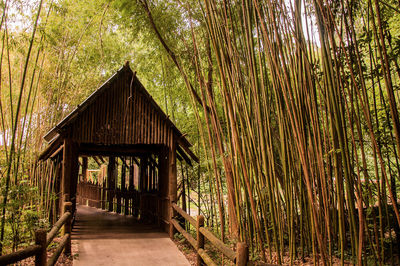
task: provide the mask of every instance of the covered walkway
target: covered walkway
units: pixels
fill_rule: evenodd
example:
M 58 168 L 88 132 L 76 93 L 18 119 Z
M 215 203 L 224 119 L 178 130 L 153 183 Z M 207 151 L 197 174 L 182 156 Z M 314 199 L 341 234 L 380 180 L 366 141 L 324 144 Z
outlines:
M 78 205 L 77 210 L 76 222 L 73 228 L 72 240 L 77 241 L 79 257 L 74 261 L 74 265 L 126 265 L 149 266 L 154 265 L 158 266 L 167 265 L 190 265 L 188 261 L 165 232 L 155 225 L 139 221 L 131 216 L 126 216 L 108 212 L 90 207 Z

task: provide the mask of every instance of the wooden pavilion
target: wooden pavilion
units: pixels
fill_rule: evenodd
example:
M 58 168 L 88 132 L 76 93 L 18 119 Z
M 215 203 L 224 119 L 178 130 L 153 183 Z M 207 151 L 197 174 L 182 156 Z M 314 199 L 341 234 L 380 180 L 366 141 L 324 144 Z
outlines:
M 183 160 L 190 164 L 192 160 L 198 162 L 198 158 L 190 150 L 191 145 L 188 141 L 156 103 L 126 63 L 126 64 L 52 129 L 44 137 L 49 144 L 40 156 L 39 160 L 45 161 L 51 159 L 55 165 L 55 189 L 59 196 L 59 206 L 65 201 L 72 201 L 74 210 L 77 203 L 91 201 L 94 207 L 102 208 L 111 211 L 143 217 L 151 217 L 156 221 L 167 231 L 172 232 L 171 220 L 172 216 L 171 203 L 177 201 L 177 172 L 176 159 Z M 86 179 L 88 157 L 94 158 L 98 163 L 106 167 L 106 175 L 90 182 Z M 121 162 L 119 169 L 116 161 Z M 62 211 L 61 207 L 58 212 Z

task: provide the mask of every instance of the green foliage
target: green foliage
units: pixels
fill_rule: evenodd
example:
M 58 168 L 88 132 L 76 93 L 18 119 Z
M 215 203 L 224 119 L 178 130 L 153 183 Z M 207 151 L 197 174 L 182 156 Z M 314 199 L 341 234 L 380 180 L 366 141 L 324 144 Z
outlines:
M 392 81 L 395 106 L 398 111 L 400 80 L 400 15 L 397 1 L 242 1 L 147 1 L 155 25 L 151 24 L 143 4 L 145 0 L 83 1 L 61 0 L 44 2 L 37 33 L 33 40 L 33 51 L 27 70 L 28 76 L 23 94 L 19 95 L 23 67 L 27 54 L 38 1 L 26 6 L 24 1 L 12 1 L 12 8 L 7 10 L 8 19 L 0 30 L 2 50 L 0 75 L 1 125 L 0 155 L 1 189 L 5 189 L 4 177 L 10 151 L 10 139 L 17 101 L 21 95 L 23 113 L 18 119 L 16 155 L 21 160 L 13 169 L 13 180 L 8 192 L 10 196 L 4 207 L 6 211 L 6 237 L 3 244 L 12 249 L 31 238 L 34 227 L 46 227 L 56 196 L 51 187 L 55 169 L 43 167 L 46 179 L 32 178 L 35 172 L 35 159 L 44 146 L 43 135 L 88 96 L 127 60 L 145 87 L 178 127 L 194 144 L 193 149 L 202 160 L 191 169 L 178 169 L 179 180 L 186 179 L 192 201 L 188 203 L 190 210 L 200 208 L 210 226 L 223 238 L 228 223 L 235 237 L 249 242 L 254 258 L 262 256 L 265 248 L 278 256 L 304 256 L 324 251 L 351 260 L 361 259 L 368 263 L 371 258 L 384 262 L 395 241 L 390 234 L 396 221 L 387 199 L 391 190 L 399 197 L 399 141 L 395 131 L 397 119 L 392 114 L 388 76 Z M 362 254 L 358 254 L 358 202 L 364 207 L 365 227 Z M 181 67 L 180 72 L 153 30 L 157 28 L 169 49 L 176 55 Z M 194 100 L 184 74 L 194 90 L 211 111 L 206 111 Z M 382 43 L 387 50 L 389 64 L 388 68 L 379 49 Z M 296 19 L 296 8 L 300 7 L 300 20 Z M 235 200 L 230 202 L 228 192 L 234 193 Z M 381 11 L 381 26 L 377 17 L 377 10 Z M 262 12 L 258 13 L 255 3 L 259 3 Z M 229 177 L 234 184 L 228 186 Z M 96 167 L 92 160 L 89 167 Z M 383 37 L 378 34 L 382 27 Z M 24 120 L 30 123 L 22 126 Z
M 3 246 L 10 248 L 14 251 L 20 246 L 28 245 L 32 240 L 34 236 L 34 230 L 44 226 L 39 219 L 40 216 L 36 207 L 33 203 L 38 201 L 37 188 L 29 186 L 29 182 L 25 177 L 16 185 L 12 185 L 9 189 L 10 198 L 6 206 L 6 236 L 3 242 Z M 4 186 L 2 186 L 2 195 L 4 192 Z M 0 206 L 1 209 L 5 206 Z

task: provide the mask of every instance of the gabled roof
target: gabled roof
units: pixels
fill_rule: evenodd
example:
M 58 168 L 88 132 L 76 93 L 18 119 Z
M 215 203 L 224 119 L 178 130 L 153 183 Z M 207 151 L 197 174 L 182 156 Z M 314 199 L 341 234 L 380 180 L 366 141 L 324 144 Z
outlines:
M 193 159 L 198 162 L 198 159 L 189 148 L 192 146 L 190 143 L 169 118 L 162 110 L 152 97 L 147 91 L 137 78 L 136 73 L 133 73 L 129 66 L 129 62 L 125 62 L 127 63 L 122 67 L 96 90 L 70 113 L 48 132 L 44 137 L 44 138 L 50 145 L 54 144 L 56 139 L 60 136 L 60 133 L 76 120 L 77 117 L 106 90 L 110 87 L 109 85 L 123 74 L 128 72 L 132 75 L 134 80 L 140 85 L 135 88 L 139 90 L 146 98 L 148 102 L 166 123 L 172 128 L 178 139 L 178 145 L 182 147 L 189 155 Z

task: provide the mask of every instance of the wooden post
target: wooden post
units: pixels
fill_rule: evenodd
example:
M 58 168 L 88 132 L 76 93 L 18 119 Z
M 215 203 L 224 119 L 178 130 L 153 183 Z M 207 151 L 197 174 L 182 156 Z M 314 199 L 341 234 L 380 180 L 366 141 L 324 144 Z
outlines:
M 121 212 L 121 207 L 122 203 L 121 198 L 121 189 L 117 187 L 116 190 L 117 205 L 116 209 L 116 213 L 120 214 Z
M 109 162 L 107 171 L 108 189 L 108 203 L 109 201 L 108 211 L 112 212 L 113 210 L 113 202 L 115 187 L 115 177 L 114 173 L 115 167 L 115 158 L 113 157 L 109 157 Z
M 101 207 L 104 211 L 106 208 L 106 192 L 107 187 L 106 183 L 107 184 L 106 180 L 108 180 L 108 177 L 104 177 L 103 181 L 102 192 L 102 196 Z
M 168 162 L 168 155 L 169 153 L 167 148 L 166 147 L 160 151 L 159 156 L 159 193 L 161 201 L 160 202 L 160 213 L 162 225 L 162 229 L 167 232 L 170 232 L 170 227 L 163 221 L 168 221 L 170 218 L 170 212 L 169 208 L 171 208 L 169 201 L 168 180 L 169 176 L 168 171 L 169 171 Z
M 58 163 L 57 164 L 57 173 L 55 179 L 55 191 L 56 195 L 62 195 L 62 187 L 61 189 L 62 183 L 62 178 L 63 166 L 62 161 Z M 51 217 L 52 225 L 56 220 L 57 215 L 61 213 L 61 206 L 62 198 L 60 197 L 56 197 L 55 202 L 55 210 L 50 217 Z
M 76 198 L 78 181 L 79 171 L 79 167 L 78 146 L 74 142 L 73 149 L 72 165 L 71 178 L 70 198 L 70 200 L 72 203 L 72 207 L 71 212 L 72 214 L 76 212 Z
M 62 197 L 64 198 L 66 194 L 70 195 L 70 190 L 71 186 L 70 185 L 71 181 L 72 169 L 72 156 L 73 158 L 72 149 L 72 143 L 71 139 L 67 138 L 64 141 L 63 155 L 62 168 L 62 178 L 61 187 Z M 63 207 L 64 201 L 63 203 L 62 201 L 60 207 L 62 207 Z M 60 212 L 61 211 L 63 211 L 63 208 L 61 208 Z
M 79 198 L 78 203 L 82 205 L 85 205 L 84 200 L 85 195 L 84 194 L 85 185 L 87 181 L 88 169 L 88 158 L 86 157 L 82 157 L 81 178 L 78 178 L 78 192 Z
M 123 202 L 124 210 L 121 211 L 125 214 L 123 215 L 127 215 L 129 214 L 128 203 L 129 203 L 127 195 L 126 178 L 127 167 L 126 162 L 126 157 L 123 157 L 123 160 L 121 172 L 121 191 L 122 191 L 121 195 L 122 201 L 121 199 L 122 204 Z
M 41 247 L 40 251 L 35 255 L 35 265 L 38 266 L 45 266 L 47 262 L 47 245 L 46 240 L 47 234 L 46 230 L 42 229 L 38 229 L 40 230 L 35 231 L 35 243 L 36 245 L 40 245 Z
M 174 234 L 177 232 L 171 221 L 174 216 L 174 211 L 172 207 L 172 203 L 176 203 L 177 201 L 177 177 L 176 156 L 176 142 L 175 137 L 171 129 L 170 133 L 171 145 L 169 152 L 168 161 L 169 170 L 168 171 L 168 189 L 170 202 L 169 209 L 170 212 L 169 217 L 170 224 L 169 225 L 170 237 L 173 238 Z
M 134 166 L 134 162 L 133 157 L 130 157 L 129 173 L 129 177 L 128 198 L 128 207 L 129 205 L 128 214 L 134 215 L 133 214 L 134 210 L 133 209 L 134 202 L 133 198 L 134 184 L 134 172 L 135 167 Z
M 71 213 L 71 217 L 68 219 L 64 225 L 64 235 L 67 234 L 71 235 L 69 236 L 64 249 L 64 254 L 69 255 L 71 254 L 71 240 L 72 222 L 72 203 L 70 202 L 65 202 L 64 207 L 64 213 L 69 212 Z
M 61 215 L 60 214 L 60 218 L 61 216 L 62 215 L 65 213 L 65 203 L 70 202 L 70 195 L 68 194 L 64 194 L 63 197 L 63 206 Z M 63 235 L 64 233 L 64 228 L 63 226 L 62 233 Z
M 96 204 L 97 208 L 101 208 L 101 185 L 98 183 L 96 186 L 96 193 L 97 191 L 96 195 L 97 194 L 96 196 L 97 202 Z
M 139 209 L 140 219 L 145 219 L 147 214 L 146 214 L 143 206 L 145 206 L 146 202 L 145 203 L 146 198 L 142 196 L 144 195 L 142 194 L 146 192 L 145 184 L 147 176 L 146 177 L 147 163 L 147 157 L 141 157 L 140 159 L 139 172 L 138 186 L 139 194 Z
M 200 229 L 200 228 L 204 226 L 204 216 L 202 215 L 198 215 L 197 218 L 197 224 L 196 228 L 197 234 L 197 250 L 200 249 L 204 249 L 204 236 L 201 234 Z M 198 266 L 204 265 L 202 264 L 204 263 L 201 257 L 197 251 L 197 255 L 196 264 Z
M 181 195 L 182 199 L 182 209 L 186 212 L 187 212 L 186 203 L 186 197 L 185 182 L 185 176 L 183 174 L 183 169 L 182 172 L 182 197 Z M 182 163 L 181 166 L 182 168 Z
M 244 242 L 238 242 L 236 246 L 236 265 L 239 266 L 246 266 L 248 262 L 249 256 L 249 252 L 247 244 Z
M 85 182 L 89 181 L 87 180 L 88 172 L 88 158 L 86 157 L 82 157 L 82 173 L 83 181 Z
M 146 175 L 147 163 L 147 157 L 142 157 L 140 158 L 139 173 L 139 177 L 138 181 L 139 181 L 138 187 L 140 192 L 144 192 L 145 190 Z
M 73 208 L 71 211 L 75 211 L 76 195 L 76 191 L 78 175 L 79 171 L 78 150 L 77 144 L 68 137 L 64 139 L 63 159 L 62 168 L 62 178 L 61 187 L 62 195 L 68 194 L 69 198 L 68 201 L 73 201 Z M 63 202 L 61 206 L 62 207 L 59 211 L 63 211 Z

